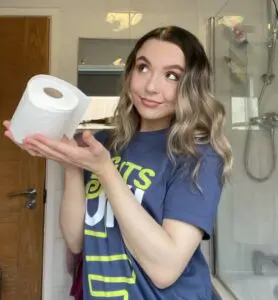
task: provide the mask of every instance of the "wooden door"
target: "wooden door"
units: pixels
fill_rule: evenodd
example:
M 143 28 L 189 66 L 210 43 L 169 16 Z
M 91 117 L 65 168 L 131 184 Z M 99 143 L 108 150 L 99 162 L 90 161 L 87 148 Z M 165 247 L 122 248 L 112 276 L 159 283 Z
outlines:
M 3 134 L 4 127 L 0 135 L 0 270 L 2 277 L 0 284 L 0 300 L 41 300 L 42 270 L 43 242 L 44 203 L 45 160 L 33 158 L 9 141 Z M 48 74 L 49 68 L 49 34 L 50 20 L 46 17 L 0 17 L 0 119 L 1 123 L 6 119 L 10 119 L 20 99 L 28 81 L 32 76 L 41 73 Z M 36 207 L 32 209 L 26 207 L 27 196 L 8 197 L 8 193 L 25 191 L 31 188 L 37 189 Z

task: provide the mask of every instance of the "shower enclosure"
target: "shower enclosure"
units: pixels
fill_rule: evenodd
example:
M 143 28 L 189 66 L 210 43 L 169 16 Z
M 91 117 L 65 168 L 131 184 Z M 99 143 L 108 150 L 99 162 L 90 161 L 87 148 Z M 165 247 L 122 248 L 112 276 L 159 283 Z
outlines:
M 214 73 L 214 91 L 217 99 L 224 104 L 227 112 L 226 123 L 226 133 L 232 146 L 234 158 L 234 166 L 230 180 L 226 185 L 223 191 L 218 214 L 216 228 L 211 247 L 211 265 L 214 276 L 228 289 L 235 299 L 244 300 L 273 300 L 278 299 L 278 167 L 277 161 L 278 113 L 278 48 L 276 44 L 278 32 L 278 10 L 274 0 L 250 0 L 240 1 L 226 1 L 218 13 L 209 19 L 208 28 L 208 49 Z

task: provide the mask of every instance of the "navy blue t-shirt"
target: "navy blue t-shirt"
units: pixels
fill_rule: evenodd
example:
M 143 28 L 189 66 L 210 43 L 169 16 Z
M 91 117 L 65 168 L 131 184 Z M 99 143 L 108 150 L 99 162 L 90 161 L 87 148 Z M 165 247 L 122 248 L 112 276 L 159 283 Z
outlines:
M 209 144 L 198 145 L 198 150 L 201 156 L 201 164 L 198 172 L 196 184 L 191 180 L 191 173 L 195 163 L 191 158 L 177 158 L 176 164 L 172 163 L 167 154 L 166 146 L 167 142 L 167 129 L 154 132 L 139 132 L 119 155 L 110 154 L 116 166 L 137 200 L 152 217 L 161 225 L 165 218 L 178 220 L 196 226 L 204 231 L 204 239 L 208 239 L 212 232 L 222 187 L 221 183 L 222 161 Z M 83 277 L 84 299 L 89 300 L 93 299 L 134 300 L 212 300 L 212 286 L 208 267 L 199 246 L 184 271 L 174 284 L 165 289 L 157 288 L 129 252 L 124 244 L 118 224 L 104 191 L 95 175 L 85 170 L 86 200 L 86 211 L 84 233 L 84 266 Z M 105 145 L 108 134 L 104 131 L 96 134 L 96 138 Z M 144 243 L 144 235 L 141 242 Z

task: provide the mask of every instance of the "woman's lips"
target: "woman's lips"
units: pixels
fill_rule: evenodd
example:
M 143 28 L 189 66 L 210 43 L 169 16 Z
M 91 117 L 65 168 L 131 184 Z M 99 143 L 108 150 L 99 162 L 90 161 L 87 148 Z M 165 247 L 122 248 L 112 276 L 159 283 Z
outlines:
M 159 106 L 161 103 L 150 99 L 144 98 L 140 98 L 142 103 L 146 106 L 152 108 Z

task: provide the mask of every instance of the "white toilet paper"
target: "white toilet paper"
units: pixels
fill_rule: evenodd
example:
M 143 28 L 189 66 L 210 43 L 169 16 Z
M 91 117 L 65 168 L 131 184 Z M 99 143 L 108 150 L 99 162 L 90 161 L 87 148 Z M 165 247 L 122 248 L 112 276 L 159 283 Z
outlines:
M 65 135 L 69 138 L 72 138 L 76 129 L 87 109 L 91 100 L 77 88 L 65 81 L 49 75 L 36 75 L 30 79 L 28 83 L 21 99 L 17 107 L 11 120 L 11 124 L 10 129 L 15 139 L 18 143 L 22 143 L 23 139 L 32 134 L 39 133 L 51 138 L 58 138 Z

